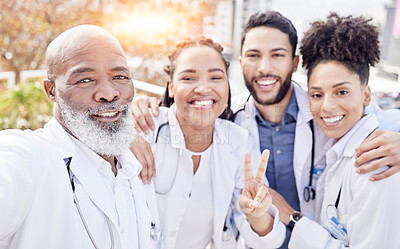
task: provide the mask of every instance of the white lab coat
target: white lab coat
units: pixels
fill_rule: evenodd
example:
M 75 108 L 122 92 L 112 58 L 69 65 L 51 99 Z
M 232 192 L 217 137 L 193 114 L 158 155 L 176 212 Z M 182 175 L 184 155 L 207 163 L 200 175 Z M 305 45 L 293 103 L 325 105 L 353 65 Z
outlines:
M 318 219 L 319 223 L 304 217 L 295 226 L 290 239 L 289 248 L 333 248 L 400 248 L 400 238 L 398 229 L 400 222 L 400 217 L 396 214 L 400 208 L 400 198 L 397 192 L 400 188 L 400 175 L 396 174 L 390 178 L 375 182 L 368 181 L 368 177 L 376 172 L 360 175 L 355 172 L 355 148 L 379 125 L 375 114 L 369 114 L 363 118 L 342 138 L 327 152 L 327 166 L 320 178 L 326 178 L 322 182 L 324 193 Z M 328 205 L 334 205 L 339 198 L 338 209 L 339 213 L 338 220 L 347 230 L 349 243 L 335 239 L 323 226 L 331 217 L 333 208 L 327 213 Z
M 320 178 L 317 183 L 316 194 L 316 199 L 305 202 L 303 195 L 303 188 L 309 185 L 309 180 L 311 164 L 312 138 L 312 133 L 308 122 L 313 118 L 309 106 L 308 94 L 296 83 L 292 83 L 297 103 L 299 110 L 297 118 L 294 148 L 294 156 L 293 165 L 296 184 L 300 205 L 301 212 L 307 217 L 312 220 L 318 220 L 320 216 L 321 206 L 324 195 L 324 178 Z M 259 137 L 257 123 L 255 119 L 256 109 L 253 98 L 247 93 L 235 97 L 232 102 L 232 110 L 235 112 L 239 111 L 234 122 L 247 129 L 255 142 L 259 147 Z M 396 131 L 400 131 L 400 127 L 399 123 L 400 117 L 400 110 L 395 110 L 383 111 L 376 105 L 372 103 L 364 109 L 366 113 L 375 113 L 378 119 L 380 129 Z M 324 169 L 326 163 L 325 153 L 332 147 L 334 140 L 327 137 L 318 125 L 314 121 L 315 151 L 315 158 L 314 167 L 317 169 Z M 296 229 L 291 234 L 303 231 L 308 232 L 307 227 L 303 226 L 304 230 Z
M 110 248 L 111 244 L 110 237 L 105 215 L 109 218 L 116 248 L 122 248 L 120 233 L 123 233 L 118 225 L 118 219 L 115 209 L 115 203 L 110 202 L 111 189 L 106 188 L 101 179 L 95 165 L 89 159 L 88 155 L 79 150 L 73 139 L 61 126 L 54 118 L 43 128 L 34 132 L 30 131 L 9 130 L 0 132 L 0 248 L 70 249 L 74 248 L 81 249 L 94 248 L 85 229 L 73 200 L 71 185 L 63 158 L 73 157 L 70 166 L 75 178 L 76 193 L 84 216 L 96 243 L 102 248 Z M 134 197 L 136 213 L 140 248 L 145 249 L 152 248 L 150 237 L 150 227 L 151 219 L 149 209 L 146 203 L 145 192 L 138 177 L 133 177 L 130 182 Z M 142 167 L 128 149 L 117 159 L 123 165 L 130 164 L 137 175 Z
M 295 134 L 293 167 L 298 195 L 300 202 L 300 206 L 302 213 L 312 219 L 314 218 L 315 208 L 314 201 L 307 202 L 303 201 L 303 188 L 308 185 L 311 160 L 312 137 L 312 133 L 308 122 L 313 119 L 309 107 L 308 95 L 300 86 L 295 83 L 292 83 L 294 89 L 293 94 L 295 94 L 297 103 L 299 109 L 297 117 Z M 257 123 L 255 119 L 256 109 L 253 97 L 249 98 L 249 94 L 244 94 L 238 96 L 233 99 L 232 110 L 235 112 L 239 111 L 234 122 L 245 128 L 249 131 L 250 135 L 259 149 L 259 136 Z M 325 164 L 325 153 L 331 146 L 334 141 L 325 136 L 319 126 L 314 124 L 315 144 L 315 168 L 323 168 Z M 317 193 L 316 198 L 322 198 Z
M 214 248 L 220 249 L 225 248 L 236 248 L 236 242 L 233 236 L 229 242 L 223 242 L 223 227 L 230 208 L 233 207 L 233 215 L 234 221 L 241 234 L 246 240 L 248 246 L 255 248 L 275 248 L 280 246 L 285 238 L 284 233 L 285 227 L 280 223 L 277 209 L 273 206 L 268 210 L 274 218 L 274 226 L 272 232 L 264 237 L 259 237 L 251 228 L 240 208 L 238 202 L 244 182 L 243 167 L 244 154 L 246 150 L 252 151 L 252 163 L 258 165 L 260 153 L 248 137 L 247 131 L 226 120 L 217 119 L 214 126 L 211 169 L 213 188 L 213 210 L 214 214 L 212 242 Z M 165 192 L 172 184 L 178 163 L 180 150 L 185 148 L 185 142 L 182 131 L 176 118 L 176 108 L 174 104 L 171 108 L 160 108 L 159 116 L 155 120 L 155 131 L 147 138 L 151 144 L 156 164 L 157 176 L 154 180 L 157 191 Z M 176 179 L 169 194 L 156 194 L 159 216 L 164 239 L 165 249 L 174 248 L 180 224 L 180 220 L 183 216 L 188 198 L 181 198 L 189 194 L 184 186 L 184 176 L 178 171 Z M 164 126 L 158 131 L 159 127 L 168 121 L 168 125 Z

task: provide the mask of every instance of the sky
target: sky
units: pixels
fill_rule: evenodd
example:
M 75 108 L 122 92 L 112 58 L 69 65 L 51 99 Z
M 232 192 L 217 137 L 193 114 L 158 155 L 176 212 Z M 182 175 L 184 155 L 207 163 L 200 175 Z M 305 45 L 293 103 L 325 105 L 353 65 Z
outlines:
M 351 15 L 356 16 L 363 15 L 367 17 L 372 17 L 375 25 L 384 25 L 386 18 L 386 12 L 384 6 L 392 3 L 393 0 L 272 0 L 272 9 L 280 12 L 293 21 L 300 36 L 308 27 L 309 23 L 317 19 L 323 19 L 328 15 L 330 11 L 335 11 L 340 15 Z

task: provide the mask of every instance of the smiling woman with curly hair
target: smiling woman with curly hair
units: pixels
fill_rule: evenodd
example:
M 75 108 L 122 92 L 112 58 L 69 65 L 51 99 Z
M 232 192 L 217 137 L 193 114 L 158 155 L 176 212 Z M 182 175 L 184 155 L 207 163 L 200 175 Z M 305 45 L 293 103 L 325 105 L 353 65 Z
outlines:
M 370 20 L 363 17 L 342 17 L 332 12 L 325 21 L 317 21 L 311 24 L 310 29 L 305 33 L 300 50 L 303 57 L 303 66 L 307 69 L 309 98 L 310 106 L 314 121 L 326 135 L 334 140 L 334 144 L 326 154 L 326 166 L 319 178 L 316 193 L 320 198 L 317 202 L 315 221 L 304 217 L 294 228 L 289 247 L 294 248 L 400 248 L 400 238 L 398 234 L 398 226 L 400 219 L 395 215 L 400 208 L 400 199 L 395 191 L 400 188 L 400 175 L 396 173 L 393 177 L 377 182 L 370 182 L 367 177 L 378 172 L 373 172 L 363 175 L 357 174 L 354 166 L 355 160 L 355 148 L 378 127 L 377 117 L 367 107 L 370 101 L 371 93 L 368 83 L 369 73 L 369 68 L 379 62 L 380 53 L 377 27 L 370 24 Z

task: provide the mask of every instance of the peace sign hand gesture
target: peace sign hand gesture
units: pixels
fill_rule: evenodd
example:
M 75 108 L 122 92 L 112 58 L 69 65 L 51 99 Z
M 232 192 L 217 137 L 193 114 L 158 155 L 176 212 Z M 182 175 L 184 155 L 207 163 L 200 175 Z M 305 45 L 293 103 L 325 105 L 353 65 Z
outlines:
M 269 150 L 264 150 L 261 157 L 255 178 L 253 174 L 251 163 L 251 157 L 250 152 L 245 152 L 244 165 L 244 187 L 239 202 L 240 207 L 250 224 L 253 230 L 261 236 L 264 236 L 272 230 L 273 220 L 272 216 L 267 212 L 272 202 L 272 199 L 267 186 L 262 183 L 265 176 L 269 155 L 270 154 Z

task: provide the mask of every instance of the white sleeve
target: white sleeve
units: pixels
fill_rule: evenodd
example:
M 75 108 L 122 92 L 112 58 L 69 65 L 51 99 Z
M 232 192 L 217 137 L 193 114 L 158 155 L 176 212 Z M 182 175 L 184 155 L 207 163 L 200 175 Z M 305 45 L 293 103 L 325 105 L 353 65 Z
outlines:
M 283 223 L 279 222 L 279 213 L 277 208 L 273 205 L 271 205 L 268 211 L 274 219 L 273 227 L 272 231 L 265 236 L 261 237 L 256 233 L 252 229 L 244 214 L 241 210 L 239 204 L 239 199 L 241 195 L 241 191 L 243 187 L 244 179 L 244 175 L 242 170 L 242 174 L 239 174 L 238 179 L 236 179 L 236 184 L 233 198 L 235 209 L 234 211 L 235 223 L 237 227 L 240 232 L 240 236 L 244 239 L 246 245 L 252 248 L 256 249 L 260 249 L 277 248 L 281 246 L 284 241 L 286 234 L 286 228 Z M 252 157 L 251 156 L 254 174 L 257 169 L 260 158 L 259 148 L 256 148 L 255 143 L 254 144 L 249 137 L 247 148 L 251 151 Z M 243 169 L 243 165 L 241 168 Z
M 1 216 L 0 229 L 0 246 L 15 233 L 28 213 L 33 194 L 33 178 L 29 159 L 32 159 L 34 146 L 30 147 L 23 143 L 26 141 L 8 131 L 0 132 L 0 212 Z
M 400 248 L 400 236 L 398 236 L 399 230 L 400 218 L 397 214 L 400 209 L 400 198 L 397 191 L 400 189 L 400 175 L 396 174 L 386 179 L 375 182 L 368 181 L 368 177 L 377 172 L 372 172 L 368 174 L 359 175 L 352 171 L 350 182 L 352 182 L 351 188 L 352 196 L 349 197 L 348 206 L 347 229 L 350 241 L 349 248 Z M 342 241 L 334 239 L 327 230 L 317 223 L 305 217 L 303 217 L 294 227 L 289 244 L 289 248 L 345 248 Z

